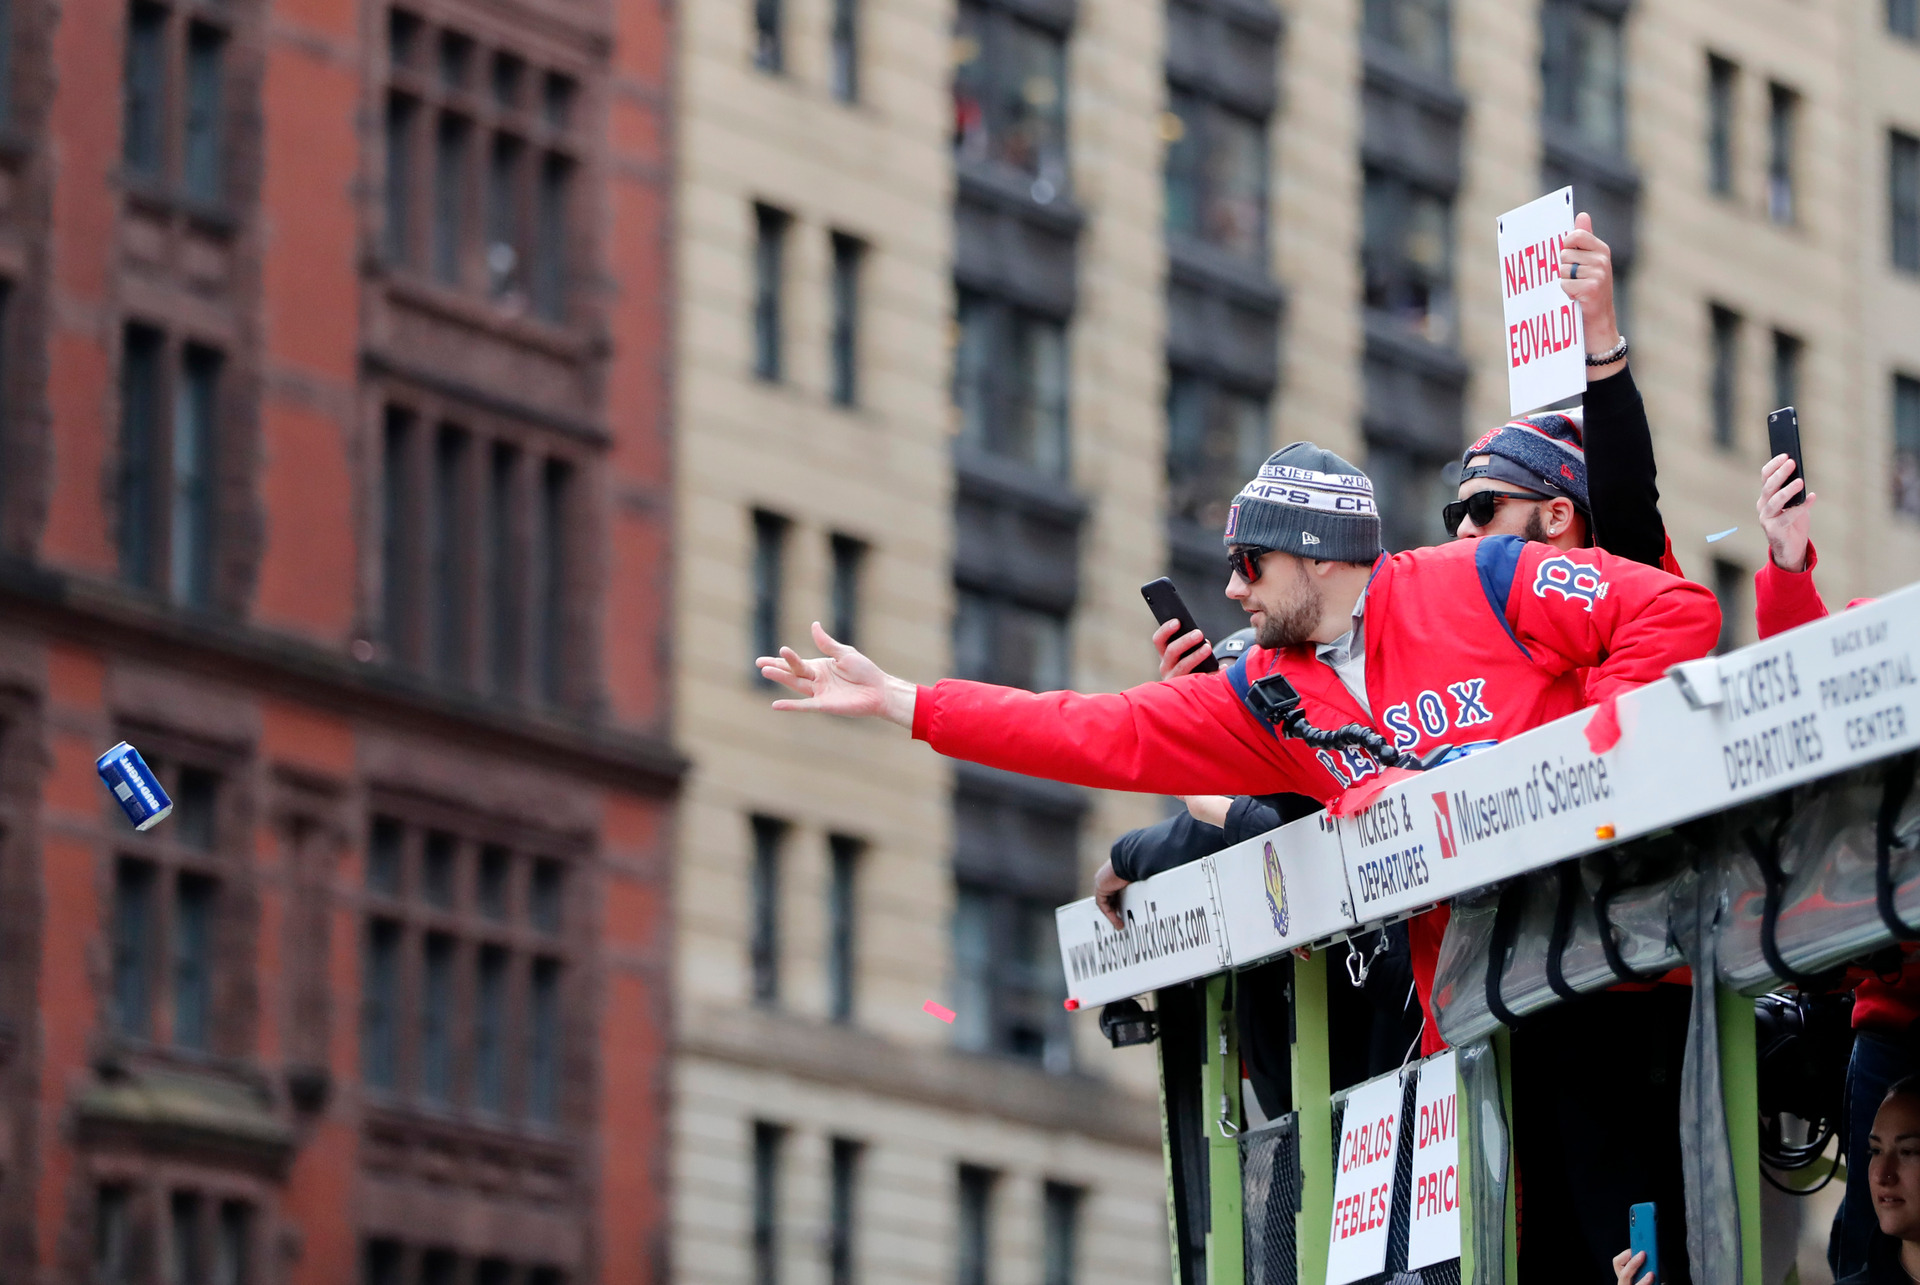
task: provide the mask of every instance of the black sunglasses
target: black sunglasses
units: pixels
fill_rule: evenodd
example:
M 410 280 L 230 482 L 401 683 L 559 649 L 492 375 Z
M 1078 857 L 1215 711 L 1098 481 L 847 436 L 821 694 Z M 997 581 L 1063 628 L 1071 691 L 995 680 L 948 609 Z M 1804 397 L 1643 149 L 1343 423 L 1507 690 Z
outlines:
M 1531 492 L 1483 490 L 1472 493 L 1464 499 L 1447 503 L 1443 507 L 1443 520 L 1448 537 L 1456 536 L 1464 519 L 1470 517 L 1476 526 L 1484 527 L 1492 520 L 1501 499 L 1545 500 L 1551 497 Z
M 1249 584 L 1256 582 L 1260 573 L 1260 562 L 1263 557 L 1275 550 L 1261 546 L 1243 545 L 1231 547 L 1226 554 L 1230 577 L 1236 573 Z

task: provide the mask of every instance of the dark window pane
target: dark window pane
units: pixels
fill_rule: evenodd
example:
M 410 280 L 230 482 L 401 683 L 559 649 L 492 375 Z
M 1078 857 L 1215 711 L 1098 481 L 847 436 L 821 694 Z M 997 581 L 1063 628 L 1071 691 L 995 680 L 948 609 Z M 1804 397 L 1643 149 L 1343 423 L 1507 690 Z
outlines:
M 206 1257 L 204 1250 L 204 1233 L 201 1223 L 199 1196 L 191 1192 L 175 1191 L 169 1199 L 169 1247 L 170 1281 L 185 1285 L 201 1285 Z
M 863 1144 L 851 1139 L 835 1138 L 831 1140 L 830 1161 L 828 1258 L 829 1262 L 829 1285 L 854 1285 L 855 1280 L 858 1197 L 858 1190 Z
M 1069 624 L 1066 615 L 1029 607 L 997 596 L 970 589 L 960 589 L 956 596 L 954 635 L 956 676 L 1038 691 L 1063 690 L 1069 686 Z
M 1450 26 L 1447 0 L 1365 0 L 1363 20 L 1367 34 L 1397 49 L 1416 63 L 1433 71 L 1446 75 L 1450 61 Z
M 536 568 L 538 583 L 534 599 L 536 610 L 534 622 L 536 674 L 541 697 L 549 703 L 560 703 L 568 697 L 567 683 L 568 573 L 571 555 L 567 521 L 573 469 L 563 461 L 548 460 L 542 469 L 538 516 Z
M 455 942 L 450 936 L 435 933 L 427 935 L 424 948 L 422 977 L 420 1039 L 420 1088 L 422 1097 L 429 1102 L 443 1105 L 451 1101 L 453 1086 L 453 1061 L 452 1034 Z
M 474 1281 L 475 1285 L 512 1285 L 513 1277 L 513 1269 L 511 1264 L 501 1259 L 490 1258 L 481 1260 L 476 1267 Z
M 784 553 L 789 524 L 784 517 L 757 509 L 752 515 L 754 536 L 753 586 L 753 607 L 750 622 L 750 661 L 758 657 L 777 655 L 781 640 L 782 595 L 784 576 Z
M 182 766 L 173 792 L 174 808 L 172 819 L 175 840 L 182 845 L 203 852 L 213 852 L 217 843 L 217 807 L 218 777 L 208 770 Z
M 1709 188 L 1716 194 L 1731 194 L 1734 182 L 1733 137 L 1736 112 L 1737 68 L 1732 62 L 1709 55 L 1709 99 L 1707 148 Z
M 155 565 L 156 507 L 162 500 L 155 475 L 161 446 L 162 338 L 158 332 L 143 326 L 128 326 L 122 355 L 119 514 L 119 557 L 121 578 L 141 588 L 153 588 L 157 569 Z
M 220 1207 L 215 1241 L 211 1285 L 247 1285 L 251 1275 L 249 1271 L 251 1208 L 239 1201 L 224 1201 Z
M 1209 107 L 1190 95 L 1175 93 L 1165 128 L 1173 136 L 1166 159 L 1167 215 L 1169 229 L 1204 241 L 1247 259 L 1259 259 L 1265 249 L 1267 196 L 1267 143 L 1265 122 L 1217 107 Z
M 0 127 L 10 124 L 14 117 L 13 95 L 15 80 L 13 75 L 15 46 L 13 26 L 14 0 L 0 0 Z
M 850 103 L 858 101 L 860 95 L 859 40 L 859 16 L 860 0 L 833 0 L 833 16 L 831 32 L 831 58 L 830 77 L 832 93 L 839 101 Z
M 1623 18 L 1572 0 L 1550 0 L 1543 8 L 1543 84 L 1546 119 L 1568 126 L 1581 141 L 1603 152 L 1620 153 L 1625 149 L 1624 54 Z
M 1886 0 L 1886 23 L 1889 33 L 1909 39 L 1920 39 L 1920 0 Z
M 830 540 L 831 561 L 830 606 L 831 632 L 836 639 L 849 645 L 858 646 L 862 631 L 860 626 L 862 580 L 869 545 L 853 537 L 835 533 Z
M 392 1090 L 398 1083 L 398 1048 L 401 926 L 396 922 L 376 919 L 369 924 L 366 944 L 361 1013 L 361 1070 L 367 1087 Z
M 829 839 L 831 868 L 829 874 L 827 916 L 827 968 L 828 1014 L 831 1020 L 845 1023 L 852 1020 L 855 1008 L 855 985 L 857 974 L 857 950 L 858 872 L 864 846 L 860 840 L 845 835 L 832 835 Z
M 154 868 L 148 863 L 122 860 L 116 869 L 113 940 L 114 1024 L 121 1033 L 145 1039 L 152 1035 L 152 972 L 155 941 Z
M 542 110 L 543 118 L 549 128 L 556 131 L 565 131 L 571 127 L 573 105 L 576 95 L 576 85 L 573 79 L 560 73 L 548 73 L 543 84 Z
M 123 162 L 130 174 L 155 181 L 163 176 L 164 161 L 165 79 L 165 40 L 166 10 L 157 5 L 136 2 L 130 9 L 124 76 Z
M 404 830 L 400 823 L 392 818 L 377 816 L 373 819 L 370 832 L 367 883 L 369 890 L 388 896 L 398 896 L 401 890 Z
M 419 38 L 423 23 L 418 16 L 401 9 L 389 10 L 388 23 L 389 57 L 393 63 L 403 66 L 411 66 L 419 55 Z
M 786 1130 L 780 1126 L 756 1120 L 753 1125 L 752 1185 L 751 1200 L 754 1285 L 779 1285 L 781 1253 L 781 1172 Z
M 364 1285 L 401 1285 L 402 1261 L 402 1247 L 398 1242 L 385 1239 L 372 1239 L 365 1242 L 362 1280 Z
M 1768 213 L 1774 223 L 1790 224 L 1796 221 L 1796 146 L 1798 94 L 1783 86 L 1774 83 L 1769 90 L 1769 134 Z
M 1366 468 L 1375 485 L 1376 502 L 1381 515 L 1383 546 L 1393 552 L 1443 543 L 1448 539 L 1442 520 L 1442 506 L 1456 498 L 1457 487 L 1446 480 L 1445 468 L 1453 459 L 1417 453 L 1397 444 L 1369 441 Z
M 506 950 L 487 945 L 480 950 L 475 994 L 474 1065 L 474 1105 L 484 1111 L 499 1113 L 505 1108 L 505 1016 L 508 956 Z
M 495 104 L 509 110 L 519 106 L 524 78 L 525 64 L 517 57 L 508 53 L 495 53 L 492 64 L 491 86 Z
M 1715 648 L 1715 654 L 1723 654 L 1739 646 L 1745 631 L 1741 622 L 1751 617 L 1751 610 L 1747 603 L 1746 592 L 1750 582 L 1749 573 L 1737 563 L 1722 559 L 1714 559 L 1712 566 L 1714 593 L 1719 602 L 1722 615 L 1721 633 Z
M 98 1188 L 95 1201 L 93 1252 L 94 1279 L 100 1285 L 132 1285 L 140 1275 L 134 1256 L 135 1248 L 131 1214 L 132 1190 L 127 1185 L 109 1184 Z
M 1201 235 L 1205 197 L 1205 103 L 1193 93 L 1171 90 L 1168 110 L 1162 122 L 1162 132 L 1168 142 L 1164 161 L 1165 217 L 1168 230 L 1195 238 Z
M 173 1042 L 180 1047 L 201 1052 L 211 1049 L 212 966 L 215 896 L 215 883 L 207 878 L 182 874 L 179 880 L 173 928 Z
M 1895 131 L 1890 134 L 1889 179 L 1891 257 L 1895 268 L 1912 273 L 1920 273 L 1920 138 Z
M 764 816 L 754 816 L 751 820 L 753 848 L 750 882 L 751 933 L 749 941 L 752 996 L 757 1003 L 776 1004 L 780 997 L 780 896 L 782 853 L 788 828 L 787 822 Z
M 754 65 L 760 70 L 777 73 L 783 69 L 782 8 L 781 0 L 751 0 L 753 8 L 754 30 Z
M 566 1285 L 566 1276 L 560 1269 L 551 1267 L 535 1267 L 528 1272 L 527 1285 Z
M 534 863 L 529 889 L 529 918 L 535 929 L 549 935 L 558 935 L 562 926 L 564 902 L 564 872 L 561 862 L 542 858 Z
M 837 233 L 832 238 L 833 257 L 831 357 L 831 396 L 835 403 L 847 406 L 856 405 L 859 396 L 860 282 L 864 245 L 856 239 Z
M 1061 35 L 1005 14 L 990 14 L 982 4 L 963 3 L 959 13 L 953 82 L 956 154 L 965 161 L 999 163 L 1032 177 L 1031 197 L 1043 205 L 1068 190 L 1065 45 Z
M 436 672 L 449 680 L 466 677 L 468 581 L 468 514 L 465 502 L 466 461 L 469 438 L 463 430 L 443 426 L 435 441 L 431 561 L 432 575 L 431 654 Z
M 444 88 L 459 90 L 467 84 L 473 56 L 474 41 L 458 33 L 449 31 L 441 34 L 439 45 L 439 76 Z
M 996 300 L 963 289 L 958 300 L 959 343 L 956 356 L 955 394 L 961 413 L 961 439 L 969 447 L 1019 462 L 1048 477 L 1065 477 L 1068 461 L 1068 358 L 1065 326 L 1057 321 L 1014 309 Z
M 555 959 L 538 959 L 533 962 L 529 991 L 527 1080 L 527 1116 L 535 1122 L 555 1124 L 559 1119 L 561 1030 L 560 1002 L 561 966 Z
M 1920 379 L 1897 374 L 1893 379 L 1893 437 L 1894 441 L 1893 482 L 1893 507 L 1898 514 L 1911 519 L 1920 519 Z
M 422 889 L 425 899 L 434 906 L 443 909 L 451 909 L 455 901 L 458 844 L 454 836 L 445 832 L 431 831 L 426 838 L 424 851 Z
M 222 156 L 223 62 L 225 35 L 217 29 L 198 23 L 191 25 L 188 39 L 183 154 L 183 184 L 188 196 L 202 203 L 217 204 L 224 198 Z
M 217 403 L 221 356 L 205 348 L 188 346 L 177 386 L 172 429 L 172 477 L 170 549 L 170 581 L 172 597 L 185 604 L 202 608 L 211 606 L 215 563 L 216 489 L 215 465 L 218 458 Z
M 1044 1236 L 1044 1268 L 1043 1285 L 1075 1285 L 1077 1278 L 1078 1222 L 1082 1191 L 1074 1187 L 1048 1181 L 1045 1185 Z
M 1170 515 L 1216 532 L 1223 530 L 1228 508 L 1242 485 L 1256 474 L 1270 452 L 1271 441 L 1266 402 L 1214 386 L 1196 375 L 1175 371 L 1169 379 L 1167 470 Z
M 383 636 L 393 660 L 412 660 L 411 626 L 416 601 L 413 553 L 418 494 L 413 478 L 412 459 L 413 416 L 396 406 L 385 409 L 381 506 L 382 519 L 381 552 Z
M 432 261 L 435 277 L 450 285 L 459 285 L 463 279 L 468 203 L 467 187 L 468 157 L 471 129 L 465 118 L 442 114 L 435 133 L 433 251 Z
M 443 1249 L 430 1249 L 422 1255 L 420 1269 L 420 1285 L 455 1285 L 458 1272 L 458 1259 L 454 1251 Z
M 1736 313 L 1716 305 L 1711 308 L 1711 369 L 1710 400 L 1713 444 L 1728 450 L 1735 444 L 1737 413 L 1738 359 L 1740 319 Z
M 484 578 L 487 587 L 489 659 L 493 691 L 505 697 L 519 693 L 520 631 L 523 610 L 514 549 L 516 481 L 519 475 L 519 453 L 513 447 L 497 443 L 492 450 L 488 484 L 483 552 L 486 563 Z
M 1800 381 L 1804 344 L 1798 337 L 1776 330 L 1773 334 L 1773 407 L 1780 408 L 1798 405 L 1800 396 Z
M 522 278 L 519 268 L 522 243 L 521 222 L 521 175 L 524 144 L 509 135 L 497 135 L 493 140 L 489 155 L 486 201 L 486 243 L 485 258 L 490 294 L 503 296 L 519 289 Z
M 413 223 L 414 191 L 414 130 L 419 111 L 416 101 L 395 93 L 388 98 L 385 126 L 384 245 L 387 259 L 394 264 L 411 265 L 415 262 Z
M 488 845 L 481 848 L 476 899 L 481 913 L 494 920 L 504 920 L 508 915 L 509 882 L 511 867 L 511 855 L 508 850 L 497 845 Z
M 1451 198 L 1413 185 L 1398 176 L 1370 168 L 1366 171 L 1363 204 L 1363 257 L 1366 307 L 1432 343 L 1451 346 L 1455 337 L 1455 304 L 1452 286 L 1453 210 Z
M 989 1285 L 992 1244 L 992 1194 L 997 1175 L 989 1170 L 963 1163 L 958 1172 L 957 1285 Z
M 550 154 L 542 160 L 535 212 L 535 240 L 531 280 L 535 313 L 549 321 L 562 322 L 567 321 L 569 192 L 572 173 L 572 163 L 560 155 Z
M 783 373 L 783 310 L 784 244 L 790 218 L 783 212 L 764 206 L 755 206 L 756 236 L 754 266 L 754 374 L 764 380 L 780 380 Z

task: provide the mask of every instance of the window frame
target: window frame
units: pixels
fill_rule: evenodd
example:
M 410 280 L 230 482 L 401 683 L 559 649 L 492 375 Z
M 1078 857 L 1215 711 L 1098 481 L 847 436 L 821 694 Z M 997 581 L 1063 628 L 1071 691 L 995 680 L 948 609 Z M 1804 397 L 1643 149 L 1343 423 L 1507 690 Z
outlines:
M 227 606 L 221 555 L 226 501 L 224 471 L 233 452 L 224 445 L 236 422 L 231 406 L 232 380 L 225 375 L 228 359 L 224 346 L 161 322 L 134 315 L 122 322 L 117 353 L 116 504 L 115 520 L 116 574 L 121 583 L 174 604 L 202 611 L 222 610 Z M 194 441 L 182 429 L 196 381 L 203 371 L 208 384 L 198 405 L 207 419 L 192 464 L 198 474 L 183 481 L 181 451 Z M 151 362 L 151 386 L 137 396 L 132 383 L 137 362 Z M 149 422 L 137 426 L 134 418 L 142 406 Z M 190 539 L 198 548 L 182 551 Z
M 1889 235 L 1888 250 L 1890 263 L 1898 272 L 1920 275 L 1920 133 L 1910 133 L 1897 129 L 1888 129 L 1887 177 Z
M 1712 444 L 1720 451 L 1734 450 L 1739 442 L 1740 388 L 1740 350 L 1743 343 L 1745 320 L 1739 312 L 1716 302 L 1709 305 L 1709 343 L 1707 349 L 1709 364 L 1709 420 Z
M 1799 92 L 1777 81 L 1770 81 L 1768 88 L 1768 156 L 1766 212 L 1770 222 L 1783 227 L 1794 227 L 1800 223 L 1800 206 L 1798 188 L 1802 97 Z
M 1911 373 L 1895 370 L 1890 378 L 1890 436 L 1892 448 L 1892 490 L 1890 504 L 1897 518 L 1920 522 L 1920 372 Z
M 1710 52 L 1708 56 L 1707 111 L 1707 188 L 1712 195 L 1733 198 L 1737 190 L 1738 110 L 1741 75 L 1739 63 Z

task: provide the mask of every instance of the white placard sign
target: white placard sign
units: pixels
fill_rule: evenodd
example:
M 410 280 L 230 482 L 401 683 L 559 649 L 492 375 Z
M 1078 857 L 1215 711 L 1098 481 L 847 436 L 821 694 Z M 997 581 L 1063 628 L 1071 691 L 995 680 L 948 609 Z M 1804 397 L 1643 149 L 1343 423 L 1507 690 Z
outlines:
M 1455 1056 L 1451 1050 L 1426 1061 L 1420 1068 L 1413 1125 L 1412 1203 L 1407 1267 L 1410 1271 L 1461 1256 L 1458 1103 Z
M 1511 414 L 1522 415 L 1564 398 L 1582 395 L 1586 386 L 1584 334 L 1579 309 L 1561 287 L 1560 250 L 1574 223 L 1573 192 L 1569 186 L 1503 214 L 1496 222 Z
M 1397 1071 L 1353 1089 L 1346 1101 L 1336 1167 L 1327 1285 L 1341 1285 L 1383 1272 L 1388 1244 L 1396 1150 L 1401 1129 L 1402 1081 Z

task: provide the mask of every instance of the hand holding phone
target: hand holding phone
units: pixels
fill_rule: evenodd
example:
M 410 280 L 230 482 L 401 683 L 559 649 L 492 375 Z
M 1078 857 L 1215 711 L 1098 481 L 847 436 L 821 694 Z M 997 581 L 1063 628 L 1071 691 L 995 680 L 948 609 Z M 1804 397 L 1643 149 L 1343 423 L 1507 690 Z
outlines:
M 1178 621 L 1173 637 L 1179 637 L 1194 630 L 1193 617 L 1183 600 L 1177 588 L 1168 577 L 1160 577 L 1141 586 L 1142 595 L 1158 622 Z M 1188 672 L 1213 672 L 1218 670 L 1218 659 L 1210 654 Z
M 1629 1210 L 1630 1240 L 1627 1262 L 1631 1262 L 1634 1255 L 1644 1253 L 1645 1257 L 1641 1272 L 1633 1278 L 1632 1285 L 1645 1281 L 1658 1285 L 1661 1279 L 1659 1264 L 1656 1206 L 1651 1202 L 1632 1205 Z
M 1768 417 L 1768 429 L 1770 445 L 1770 457 L 1784 454 L 1790 457 L 1795 467 L 1790 479 L 1799 478 L 1803 487 L 1782 507 L 1793 507 L 1804 503 L 1810 486 L 1806 479 L 1796 408 L 1789 406 L 1771 412 Z

